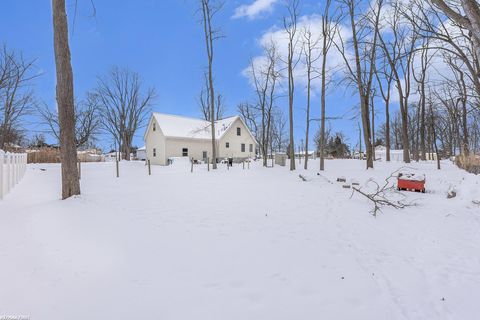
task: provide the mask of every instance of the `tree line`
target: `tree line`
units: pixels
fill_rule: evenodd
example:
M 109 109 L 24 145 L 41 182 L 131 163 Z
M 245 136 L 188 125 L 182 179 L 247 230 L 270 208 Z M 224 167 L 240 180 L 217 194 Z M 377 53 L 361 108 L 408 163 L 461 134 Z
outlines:
M 281 37 L 263 43 L 263 53 L 261 57 L 252 58 L 247 72 L 254 91 L 254 98 L 240 104 L 237 109 L 256 137 L 265 167 L 268 155 L 276 151 L 286 151 L 290 158 L 290 169 L 295 170 L 295 141 L 300 140 L 294 130 L 294 110 L 305 109 L 305 134 L 302 148 L 305 152 L 304 168 L 308 167 L 310 126 L 313 121 L 319 122 L 319 144 L 320 170 L 324 170 L 325 147 L 329 139 L 325 137 L 326 123 L 329 119 L 326 98 L 331 83 L 349 88 L 359 103 L 355 108 L 362 136 L 358 144 L 365 147 L 366 168 L 373 168 L 375 159 L 375 147 L 382 143 L 386 148 L 386 160 L 390 161 L 391 147 L 402 150 L 405 164 L 415 160 L 424 160 L 434 152 L 438 158 L 461 154 L 465 156 L 480 149 L 478 124 L 480 87 L 479 66 L 480 10 L 476 0 L 432 1 L 416 0 L 328 0 L 323 2 L 323 7 L 312 14 L 320 18 L 320 25 L 304 23 L 301 0 L 286 0 L 284 4 L 284 15 L 279 22 L 282 26 Z M 312 81 L 319 83 L 320 105 L 312 105 Z M 343 62 L 334 67 L 328 67 L 333 56 L 340 56 Z M 221 9 L 221 1 L 200 0 L 208 5 Z M 306 103 L 299 104 L 296 99 L 300 90 L 305 93 Z M 311 119 L 312 107 L 320 111 L 320 119 Z M 213 96 L 210 107 L 216 111 Z
M 115 149 L 119 150 L 119 158 L 129 160 L 134 136 L 145 123 L 150 113 L 150 108 L 155 97 L 155 90 L 144 85 L 139 74 L 126 68 L 114 67 L 104 75 L 98 76 L 96 86 L 85 94 L 85 99 L 74 99 L 73 108 L 74 138 L 75 148 L 80 149 L 94 146 L 99 136 L 109 136 Z M 4 45 L 0 57 L 0 95 L 1 99 L 0 134 L 0 149 L 7 149 L 13 145 L 24 145 L 28 143 L 24 133 L 22 121 L 27 116 L 38 118 L 38 123 L 45 127 L 41 131 L 51 135 L 61 146 L 60 117 L 59 108 L 39 100 L 35 95 L 33 90 L 34 80 L 42 75 L 35 72 L 34 60 L 28 61 L 24 59 L 22 54 L 8 48 Z M 44 145 L 46 140 L 43 133 L 34 135 L 30 144 L 35 145 Z

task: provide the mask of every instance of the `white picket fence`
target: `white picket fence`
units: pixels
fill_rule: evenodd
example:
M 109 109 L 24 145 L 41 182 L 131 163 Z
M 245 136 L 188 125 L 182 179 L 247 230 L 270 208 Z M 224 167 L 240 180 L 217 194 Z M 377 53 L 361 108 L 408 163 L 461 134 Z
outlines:
M 6 194 L 8 194 L 23 177 L 26 170 L 27 164 L 27 154 L 15 153 L 11 153 L 0 150 L 0 200 L 2 200 Z

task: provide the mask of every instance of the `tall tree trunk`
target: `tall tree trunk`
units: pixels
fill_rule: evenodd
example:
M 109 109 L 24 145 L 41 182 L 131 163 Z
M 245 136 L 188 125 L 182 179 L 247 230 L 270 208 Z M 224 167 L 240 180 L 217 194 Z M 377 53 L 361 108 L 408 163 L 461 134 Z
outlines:
M 289 149 L 290 157 L 290 170 L 292 171 L 296 169 L 295 158 L 294 129 L 294 110 L 293 112 L 294 104 L 294 94 L 295 90 L 294 73 L 293 73 L 295 66 L 294 58 L 295 54 L 297 25 L 298 13 L 299 0 L 291 0 L 286 2 L 289 15 L 288 20 L 285 16 L 283 20 L 284 24 L 284 29 L 288 37 L 288 50 L 287 65 L 288 77 L 289 109 L 289 139 L 290 145 Z
M 469 141 L 468 124 L 467 105 L 465 98 L 462 101 L 462 117 L 463 137 L 463 152 L 464 156 L 468 156 L 470 152 L 469 151 Z
M 462 6 L 465 12 L 465 13 L 469 20 L 471 25 L 469 29 L 472 33 L 477 57 L 480 57 L 480 8 L 477 0 L 462 0 Z
M 366 153 L 366 159 L 367 169 L 369 168 L 373 168 L 373 159 L 372 150 L 373 150 L 370 133 L 371 130 L 370 125 L 369 112 L 368 97 L 364 97 L 362 100 L 361 113 L 362 120 L 364 131 L 363 129 L 365 143 Z
M 363 150 L 362 149 L 362 130 L 359 122 L 358 124 L 359 134 L 359 159 L 361 160 L 363 159 L 362 154 Z
M 306 122 L 306 128 L 305 149 L 305 156 L 304 169 L 307 170 L 308 168 L 308 149 L 309 137 L 310 117 L 310 112 L 311 92 L 311 66 L 308 67 L 307 76 L 308 77 L 307 84 L 307 101 Z
M 290 170 L 292 171 L 296 169 L 295 158 L 294 131 L 293 114 L 294 92 L 294 87 L 293 64 L 293 56 L 294 52 L 292 47 L 292 43 L 290 41 L 289 46 L 288 68 L 289 90 L 289 132 L 290 138 L 289 136 L 290 146 Z
M 125 160 L 130 161 L 131 159 L 131 146 L 132 142 L 129 137 L 125 137 L 124 142 L 124 146 Z
M 372 116 L 371 114 L 372 124 L 372 149 L 373 159 L 375 162 L 375 153 L 376 149 L 375 142 L 375 112 L 374 101 L 374 97 L 372 94 L 370 102 L 371 104 L 371 108 Z
M 210 59 L 209 62 L 209 78 L 211 102 L 211 126 L 212 148 L 212 162 L 213 160 L 212 167 L 213 169 L 217 169 L 217 161 L 216 142 L 215 121 L 215 101 L 214 97 L 215 97 L 213 84 L 212 63 L 212 59 Z
M 68 38 L 68 28 L 66 11 L 65 6 L 65 0 L 52 0 L 54 37 L 54 45 L 56 69 L 56 78 L 57 80 L 56 91 L 60 128 L 60 144 L 61 160 L 62 182 L 62 199 L 66 199 L 72 196 L 80 194 L 80 189 L 79 176 L 77 166 L 77 154 L 75 140 L 74 90 L 73 83 L 73 73 L 71 65 L 71 59 Z
M 326 127 L 325 129 L 326 121 L 326 74 L 327 52 L 328 54 L 327 45 L 327 38 L 326 31 L 328 20 L 328 11 L 322 18 L 323 37 L 322 54 L 321 85 L 321 117 L 320 140 L 320 170 L 323 171 L 325 170 L 325 135 Z
M 441 168 L 440 160 L 437 143 L 437 139 L 435 125 L 435 117 L 432 109 L 430 106 L 431 120 L 431 129 L 433 137 L 432 138 L 435 152 L 437 159 L 437 169 L 440 170 Z
M 214 49 L 213 45 L 214 37 L 214 31 L 212 27 L 212 18 L 213 14 L 210 2 L 206 0 L 201 0 L 203 18 L 204 32 L 206 47 L 208 62 L 208 79 L 210 95 L 210 119 L 211 127 L 212 161 L 212 168 L 217 170 L 217 163 L 215 121 L 215 97 L 213 75 L 213 65 Z
M 420 114 L 420 142 L 421 154 L 421 158 L 424 162 L 426 159 L 426 145 L 425 130 L 426 132 L 425 124 L 426 102 L 426 100 L 425 81 L 422 81 L 421 86 L 421 92 L 420 109 L 421 107 Z
M 463 72 L 460 71 L 459 74 L 460 80 L 459 84 L 461 87 L 462 97 L 461 97 L 459 102 L 461 103 L 462 107 L 462 127 L 463 131 L 462 148 L 462 152 L 464 156 L 468 156 L 470 152 L 469 151 L 469 142 L 468 121 L 467 98 L 468 93 L 467 92 L 467 87 L 465 82 L 465 78 Z
M 7 124 L 7 121 L 3 121 L 0 133 L 0 150 L 5 150 L 6 137 L 8 133 L 6 128 Z
M 408 107 L 406 102 L 405 102 L 401 88 L 399 87 L 398 89 L 400 97 L 401 124 L 402 143 L 403 147 L 403 159 L 405 163 L 410 163 L 410 147 L 408 129 L 409 118 L 408 113 Z
M 267 165 L 268 149 L 268 144 L 266 128 L 266 124 L 265 103 L 265 99 L 263 99 L 263 101 L 261 105 L 261 120 L 262 126 L 261 139 L 262 147 L 261 145 L 262 150 L 263 166 L 266 167 Z
M 391 161 L 391 154 L 390 156 L 391 146 L 390 127 L 390 122 L 389 103 L 389 99 L 388 99 L 384 102 L 386 102 L 385 106 L 386 116 L 386 128 L 385 126 L 386 134 L 386 161 L 389 162 Z
M 366 152 L 366 169 L 373 168 L 373 157 L 372 152 L 371 131 L 369 113 L 369 101 L 371 86 L 371 82 L 373 71 L 373 66 L 375 55 L 375 49 L 372 52 L 372 57 L 370 69 L 370 77 L 367 84 L 363 83 L 362 65 L 359 47 L 358 35 L 357 33 L 356 26 L 355 3 L 351 2 L 349 4 L 350 18 L 350 22 L 352 30 L 352 38 L 355 60 L 356 80 L 360 97 L 361 111 L 361 115 Z M 374 35 L 373 48 L 375 48 L 378 34 L 377 30 Z M 378 25 L 379 13 L 376 18 L 376 25 Z

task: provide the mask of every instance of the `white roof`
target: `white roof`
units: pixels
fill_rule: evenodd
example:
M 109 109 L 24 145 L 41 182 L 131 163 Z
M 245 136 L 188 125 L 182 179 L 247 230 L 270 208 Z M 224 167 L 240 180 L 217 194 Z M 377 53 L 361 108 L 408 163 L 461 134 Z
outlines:
M 156 113 L 152 113 L 157 122 L 163 134 L 167 137 L 197 139 L 211 139 L 211 125 L 209 121 L 175 115 Z M 235 116 L 215 121 L 216 138 L 220 139 L 235 121 L 240 117 Z

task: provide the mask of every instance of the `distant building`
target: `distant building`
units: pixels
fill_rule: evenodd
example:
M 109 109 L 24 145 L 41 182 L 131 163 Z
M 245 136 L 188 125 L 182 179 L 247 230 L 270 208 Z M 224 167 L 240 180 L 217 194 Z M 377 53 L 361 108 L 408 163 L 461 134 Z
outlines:
M 181 116 L 157 113 L 153 113 L 151 117 L 146 131 L 144 135 L 146 150 L 146 158 L 150 160 L 152 164 L 163 165 L 167 165 L 170 158 L 179 157 L 186 157 L 204 161 L 208 158 L 212 161 L 211 125 L 209 121 Z M 215 121 L 217 161 L 226 158 L 232 158 L 236 161 L 254 157 L 257 143 L 254 137 L 239 115 Z
M 138 160 L 145 161 L 147 158 L 146 150 L 146 146 L 144 146 L 142 147 L 137 149 L 136 154 L 137 161 Z
M 393 162 L 403 162 L 403 150 L 390 150 L 390 161 Z M 379 160 L 386 161 L 386 147 L 382 146 L 379 146 L 375 148 L 375 160 Z

